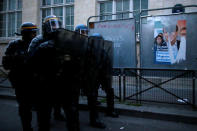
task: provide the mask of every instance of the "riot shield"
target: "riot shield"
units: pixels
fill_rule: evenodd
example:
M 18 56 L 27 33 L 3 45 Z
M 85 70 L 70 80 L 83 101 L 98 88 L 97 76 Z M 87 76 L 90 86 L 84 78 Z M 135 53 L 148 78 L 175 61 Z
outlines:
M 75 32 L 64 29 L 59 29 L 56 35 L 55 40 L 55 47 L 58 53 L 63 54 L 61 55 L 65 55 L 68 53 L 74 53 L 76 55 L 84 54 L 87 51 L 88 45 L 87 41 L 88 37 L 83 35 L 81 35 Z M 66 56 L 65 56 L 65 60 L 66 60 Z
M 113 67 L 113 42 L 111 41 L 106 40 L 95 37 L 89 37 L 89 46 L 93 49 L 89 49 L 92 50 L 94 52 L 94 56 L 95 54 L 98 61 L 98 63 L 102 63 L 103 60 L 102 59 L 104 58 L 100 58 L 104 55 L 101 53 L 106 53 L 107 55 L 107 57 L 109 57 L 110 62 L 112 65 Z
M 112 52 L 114 52 L 113 48 L 114 50 L 113 46 L 113 42 L 111 41 L 105 40 L 104 43 L 104 49 L 107 54 L 108 57 L 110 62 L 108 63 L 111 63 L 111 68 L 113 68 L 113 57 L 114 59 L 113 55 L 114 53 Z
M 89 53 L 87 65 L 88 71 L 87 70 L 88 83 L 87 83 L 89 87 L 88 89 L 92 90 L 89 92 L 94 92 L 95 88 L 97 90 L 99 86 L 100 83 L 101 85 L 101 81 L 105 81 L 104 79 L 111 77 L 112 73 L 111 74 L 112 70 L 113 60 L 112 62 L 113 56 L 113 45 L 111 41 L 105 41 L 104 39 L 96 37 L 91 36 L 88 41 L 89 47 Z
M 89 37 L 82 35 L 79 34 L 75 32 L 64 29 L 59 29 L 55 38 L 55 45 L 56 51 L 62 61 L 66 61 L 71 59 L 69 55 L 73 55 L 79 58 L 82 63 L 86 62 L 87 66 L 86 64 L 87 68 L 89 65 L 94 71 L 101 63 L 102 65 L 102 50 L 104 49 L 105 51 L 108 55 L 110 59 L 111 63 L 113 63 L 113 45 L 111 41 L 107 41 L 96 37 Z
M 110 68 L 112 69 L 113 50 L 112 46 L 113 48 L 112 42 L 103 40 L 104 39 L 99 39 L 95 37 L 89 37 L 82 35 L 79 34 L 75 32 L 63 29 L 60 29 L 57 33 L 56 37 L 55 38 L 56 58 L 59 63 L 59 68 L 64 68 L 65 70 L 66 71 L 61 73 L 65 74 L 69 74 L 72 79 L 75 79 L 80 80 L 81 85 L 80 85 L 82 89 L 84 89 L 86 93 L 96 89 L 97 89 L 96 84 L 96 82 L 99 76 L 100 68 L 103 64 L 104 62 L 105 64 L 103 57 L 103 51 L 105 52 L 110 59 L 107 60 L 111 61 L 106 63 L 111 63 Z M 68 66 L 70 61 L 72 65 Z

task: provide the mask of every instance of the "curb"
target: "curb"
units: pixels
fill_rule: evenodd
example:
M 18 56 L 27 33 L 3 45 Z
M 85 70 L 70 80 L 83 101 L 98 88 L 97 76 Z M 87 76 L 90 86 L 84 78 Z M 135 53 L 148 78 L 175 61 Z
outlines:
M 169 114 L 165 113 L 164 115 L 164 113 L 160 113 L 144 111 L 129 109 L 118 108 L 116 107 L 115 111 L 119 113 L 121 115 L 135 117 L 145 118 L 161 120 L 168 121 L 179 122 L 191 124 L 197 124 L 197 116 L 195 117 L 181 115 Z M 80 107 L 78 107 L 82 110 L 88 110 L 88 106 L 85 104 L 80 104 Z M 106 108 L 107 107 L 102 106 L 99 106 L 98 109 L 100 112 L 105 112 Z
M 116 107 L 115 111 L 116 111 L 121 115 L 135 117 L 145 118 L 161 120 L 167 121 L 180 122 L 190 124 L 197 124 L 197 116 L 195 117 L 196 116 L 190 117 L 192 116 L 178 115 L 174 114 L 160 113 L 153 112 L 147 111 L 143 111 L 131 109 L 127 109 Z M 1 95 L 0 93 L 0 99 L 4 99 L 15 100 L 16 98 L 16 97 L 14 94 L 13 96 L 9 95 Z M 82 110 L 88 110 L 88 105 L 86 104 L 79 104 L 79 109 Z M 105 112 L 106 108 L 105 106 L 101 105 L 102 106 L 98 106 L 98 110 L 101 112 Z
M 14 95 L 4 95 L 0 94 L 0 99 L 5 99 L 12 100 L 16 100 L 16 96 Z
M 197 124 L 197 117 L 193 117 L 180 115 L 170 114 L 164 113 L 166 114 L 153 112 L 142 111 L 144 112 L 135 110 L 122 109 L 118 109 L 118 113 L 119 111 L 121 115 L 124 115 L 138 117 L 145 118 L 156 119 L 160 120 L 169 121 L 179 122 L 191 124 Z

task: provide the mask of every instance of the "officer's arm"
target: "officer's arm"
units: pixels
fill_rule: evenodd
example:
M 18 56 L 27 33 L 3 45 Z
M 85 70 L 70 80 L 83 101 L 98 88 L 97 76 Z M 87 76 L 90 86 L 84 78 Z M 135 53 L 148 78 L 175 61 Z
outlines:
M 5 52 L 5 56 L 14 55 L 15 49 L 16 48 L 15 45 L 16 47 L 15 41 L 11 41 L 8 45 Z
M 6 51 L 5 52 L 5 56 L 3 56 L 2 60 L 2 64 L 4 68 L 4 69 L 9 70 L 11 69 L 12 65 L 13 61 L 12 63 L 13 59 L 13 57 L 15 53 L 15 50 L 13 50 L 17 47 L 15 47 L 15 43 L 16 42 L 12 41 L 8 44 Z
M 30 57 L 34 55 L 34 54 L 38 48 L 40 44 L 41 44 L 43 39 L 42 40 L 42 36 L 38 36 L 34 38 L 31 42 L 28 48 L 28 52 Z
M 36 40 L 33 39 L 30 44 L 28 48 L 28 52 L 31 57 L 35 51 L 37 47 L 37 43 L 38 44 Z

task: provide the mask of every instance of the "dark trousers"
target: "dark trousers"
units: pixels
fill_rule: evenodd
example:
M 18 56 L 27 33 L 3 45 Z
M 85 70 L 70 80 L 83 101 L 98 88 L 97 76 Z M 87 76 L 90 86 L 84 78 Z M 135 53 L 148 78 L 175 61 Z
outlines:
M 21 121 L 23 129 L 23 131 L 31 131 L 32 129 L 31 123 L 32 121 L 32 107 L 34 106 L 36 110 L 37 114 L 37 118 L 38 126 L 39 131 L 49 131 L 50 129 L 50 113 L 51 108 L 49 104 L 41 103 L 37 104 L 39 103 L 32 103 L 29 101 L 22 99 L 24 100 L 22 100 L 18 98 L 17 99 L 19 107 L 19 114 Z M 16 96 L 17 98 L 17 95 Z
M 66 117 L 66 123 L 68 131 L 78 131 L 80 130 L 79 117 L 78 103 L 79 99 L 79 85 L 75 84 L 72 84 L 75 82 L 71 82 L 72 80 L 68 81 L 72 83 L 67 83 L 67 85 L 63 86 L 65 84 L 64 80 L 62 84 L 63 85 L 59 85 L 59 87 L 63 87 L 57 90 L 55 97 L 56 98 L 55 103 L 56 105 L 60 105 L 63 109 Z
M 50 127 L 50 104 L 47 102 L 40 101 L 42 98 L 40 94 L 39 95 L 35 92 L 38 92 L 38 90 L 36 91 L 33 86 L 26 86 L 29 85 L 25 81 L 21 82 L 20 80 L 14 79 L 9 80 L 11 81 L 12 85 L 15 89 L 16 98 L 19 106 L 18 108 L 19 114 L 21 121 L 23 129 L 23 131 L 33 131 L 31 123 L 32 121 L 32 108 L 34 107 L 36 110 L 37 114 L 38 130 L 41 131 L 49 131 Z
M 18 101 L 19 108 L 18 106 L 19 112 L 19 114 L 21 121 L 23 129 L 23 131 L 31 131 L 32 130 L 33 131 L 31 124 L 32 118 L 32 109 L 31 111 L 32 107 L 29 103 L 19 102 Z
M 92 92 L 87 95 L 88 101 L 89 115 L 90 119 L 89 117 L 90 123 L 93 122 L 97 121 L 95 120 L 98 119 L 99 115 L 98 117 L 98 111 L 96 101 L 97 103 L 97 92 L 99 91 L 96 90 Z
M 104 90 L 106 94 L 107 104 L 107 112 L 113 112 L 114 110 L 114 89 L 112 87 L 112 83 L 111 85 L 112 78 L 111 76 L 107 77 L 104 77 L 104 76 L 100 78 L 97 84 L 97 87 L 100 87 L 101 85 L 102 90 Z M 97 91 L 97 97 L 98 95 L 98 89 Z
M 38 128 L 39 131 L 50 131 L 50 120 L 51 110 L 51 106 L 49 104 L 45 104 L 41 105 L 40 104 L 36 105 L 37 114 Z
M 53 114 L 54 116 L 58 116 L 61 115 L 61 105 L 59 104 L 54 104 L 53 107 L 54 111 Z

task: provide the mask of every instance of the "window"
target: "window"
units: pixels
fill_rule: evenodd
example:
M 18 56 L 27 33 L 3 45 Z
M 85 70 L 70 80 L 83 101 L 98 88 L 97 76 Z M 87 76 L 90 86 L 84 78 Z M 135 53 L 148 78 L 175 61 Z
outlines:
M 18 0 L 18 4 L 17 2 L 18 6 L 17 5 L 18 9 L 22 9 L 22 0 Z
M 3 0 L 1 1 L 0 2 L 0 37 L 11 37 L 15 36 L 14 32 L 19 32 L 20 30 L 20 26 L 22 23 L 22 0 Z
M 100 3 L 100 15 L 113 14 L 112 13 L 112 1 L 108 1 L 106 2 Z M 111 20 L 112 18 L 112 16 L 111 15 L 109 16 L 102 16 L 101 15 L 100 20 Z
M 141 5 L 140 5 L 140 1 L 138 0 L 133 0 L 134 4 L 133 2 L 133 9 L 136 10 L 140 10 L 140 8 L 141 6 L 141 9 L 148 9 L 148 0 L 141 0 Z M 136 32 L 139 33 L 139 25 L 140 27 L 139 22 L 140 16 L 139 12 L 134 12 L 134 15 L 136 19 L 137 22 L 138 20 L 138 24 L 136 24 Z M 142 12 L 142 15 L 146 15 L 149 13 L 147 12 Z
M 57 7 L 55 8 L 54 9 L 54 13 L 53 14 L 59 18 L 61 22 L 62 20 L 63 22 L 63 7 Z
M 140 10 L 140 6 L 141 8 L 142 9 L 148 9 L 148 0 L 141 0 L 141 6 L 140 4 L 140 0 L 133 0 L 134 5 L 133 3 L 133 9 L 136 10 Z M 143 12 L 142 15 L 147 15 L 148 13 L 147 12 Z
M 51 2 L 47 2 L 51 4 L 51 6 L 47 6 L 49 5 L 43 3 L 42 5 L 44 6 L 41 7 L 42 13 L 42 22 L 44 18 L 49 15 L 54 15 L 58 17 L 61 21 L 63 25 L 64 28 L 65 26 L 65 28 L 70 30 L 74 30 L 74 0 L 51 0 L 49 1 Z M 43 2 L 46 1 L 45 2 L 50 0 L 44 0 L 43 1 Z M 59 5 L 56 5 L 57 4 Z
M 63 2 L 63 0 L 54 0 L 54 4 L 64 3 Z
M 74 7 L 72 6 L 68 7 L 66 7 L 66 22 L 65 20 L 66 24 L 65 22 L 66 28 L 66 29 L 73 30 L 74 30 Z
M 66 3 L 70 3 L 75 1 L 74 0 L 66 0 Z
M 8 36 L 12 36 L 15 34 L 13 34 L 15 30 L 16 26 L 15 28 L 15 23 L 11 22 L 14 21 L 15 21 L 15 13 L 9 13 L 8 16 L 8 26 L 9 24 L 8 29 Z
M 43 7 L 45 5 L 51 5 L 51 0 L 43 0 L 42 3 Z
M 0 17 L 0 37 L 6 37 L 6 14 L 1 14 Z
M 118 19 L 122 19 L 129 18 L 133 15 L 131 13 L 127 13 L 121 14 L 122 12 L 126 12 L 133 11 L 133 0 L 113 0 L 101 1 L 102 0 L 98 1 L 100 9 L 100 15 L 113 14 L 119 14 L 117 15 L 102 16 L 101 15 L 100 20 L 105 20 Z
M 9 10 L 15 10 L 16 8 L 16 0 L 9 0 L 9 2 L 8 6 Z
M 0 3 L 0 11 L 6 11 L 7 7 L 7 0 L 2 0 Z
M 129 11 L 130 9 L 129 10 L 130 6 L 129 7 L 130 3 L 130 0 L 117 0 L 116 3 L 116 13 L 119 13 Z M 124 13 L 126 14 L 120 14 L 115 17 L 118 19 L 125 18 L 129 18 L 129 13 Z
M 20 27 L 22 23 L 22 13 L 21 12 L 17 12 L 17 32 L 20 32 Z
M 46 8 L 42 9 L 42 22 L 46 16 L 51 15 L 51 9 L 49 8 Z

